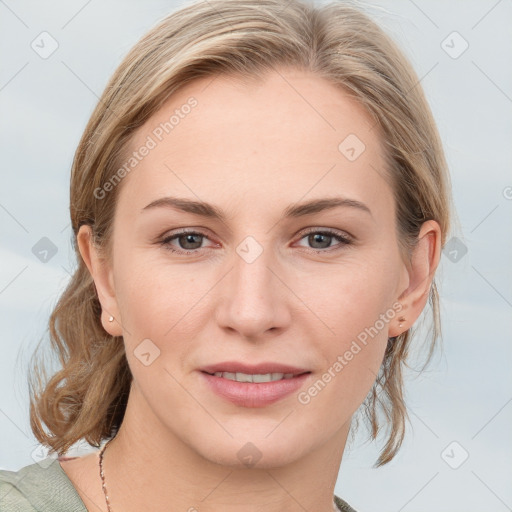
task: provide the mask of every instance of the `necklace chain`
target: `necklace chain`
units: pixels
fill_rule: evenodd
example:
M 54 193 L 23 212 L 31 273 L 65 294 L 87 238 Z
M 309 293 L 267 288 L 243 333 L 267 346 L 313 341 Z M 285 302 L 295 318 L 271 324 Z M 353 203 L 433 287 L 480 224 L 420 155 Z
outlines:
M 102 487 L 105 497 L 108 512 L 112 512 L 112 511 L 109 500 L 105 479 L 103 467 L 103 455 L 105 450 L 107 446 L 113 438 L 103 445 L 104 446 L 100 449 L 99 456 L 99 463 L 100 475 L 102 482 Z

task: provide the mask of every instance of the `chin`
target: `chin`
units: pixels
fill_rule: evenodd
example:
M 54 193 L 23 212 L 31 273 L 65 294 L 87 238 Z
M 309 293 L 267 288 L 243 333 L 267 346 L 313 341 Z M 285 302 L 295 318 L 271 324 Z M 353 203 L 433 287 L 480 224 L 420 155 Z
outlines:
M 277 434 L 278 429 L 269 434 L 273 429 L 267 430 L 265 434 L 241 435 L 232 432 L 233 439 L 226 432 L 221 439 L 208 438 L 199 446 L 195 446 L 196 452 L 202 457 L 215 464 L 238 469 L 243 468 L 267 469 L 285 466 L 296 461 L 308 451 L 308 447 L 312 449 L 310 445 L 311 437 L 307 441 L 304 437 L 292 436 L 283 428 L 281 435 Z

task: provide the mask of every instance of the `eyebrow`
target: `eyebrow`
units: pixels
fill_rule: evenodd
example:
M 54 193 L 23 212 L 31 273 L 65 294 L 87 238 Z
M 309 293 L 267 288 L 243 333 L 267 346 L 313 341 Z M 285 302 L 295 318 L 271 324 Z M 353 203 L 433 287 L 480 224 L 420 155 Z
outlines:
M 283 212 L 282 216 L 285 218 L 296 218 L 313 214 L 339 207 L 347 207 L 354 208 L 367 213 L 372 217 L 372 213 L 368 206 L 357 200 L 341 197 L 316 199 L 293 205 L 288 206 Z M 206 202 L 192 200 L 187 198 L 167 197 L 162 197 L 152 202 L 143 208 L 141 212 L 160 207 L 176 209 L 189 213 L 207 218 L 216 219 L 226 223 L 226 215 L 222 210 L 215 206 Z

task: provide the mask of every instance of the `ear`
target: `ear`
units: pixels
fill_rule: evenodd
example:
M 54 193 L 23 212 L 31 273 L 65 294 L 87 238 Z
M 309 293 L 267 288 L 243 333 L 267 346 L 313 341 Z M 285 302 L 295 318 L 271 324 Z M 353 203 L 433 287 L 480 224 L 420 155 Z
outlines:
M 94 281 L 98 297 L 102 308 L 101 319 L 102 324 L 105 330 L 113 336 L 122 336 L 122 329 L 118 306 L 116 297 L 112 270 L 108 261 L 100 255 L 98 248 L 94 245 L 92 234 L 91 227 L 87 225 L 82 225 L 79 230 L 77 237 L 77 242 L 80 253 Z M 111 316 L 115 318 L 112 322 L 108 321 Z
M 433 279 L 440 260 L 441 252 L 441 230 L 439 224 L 432 219 L 423 223 L 418 236 L 419 240 L 412 254 L 411 263 L 407 265 L 407 272 L 409 280 L 408 287 L 399 295 L 398 300 L 404 308 L 399 312 L 389 330 L 389 336 L 398 336 L 411 327 L 420 315 L 424 308 L 428 299 Z

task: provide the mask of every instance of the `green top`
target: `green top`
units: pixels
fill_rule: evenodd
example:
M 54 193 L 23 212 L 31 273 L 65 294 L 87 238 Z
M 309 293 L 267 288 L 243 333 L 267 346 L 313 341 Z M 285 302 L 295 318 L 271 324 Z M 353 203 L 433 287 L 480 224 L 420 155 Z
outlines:
M 52 457 L 47 457 L 37 463 L 26 466 L 17 471 L 0 470 L 0 512 L 87 512 L 85 505 L 65 472 L 56 458 Z M 357 512 L 344 501 L 334 495 L 334 500 L 340 512 Z

